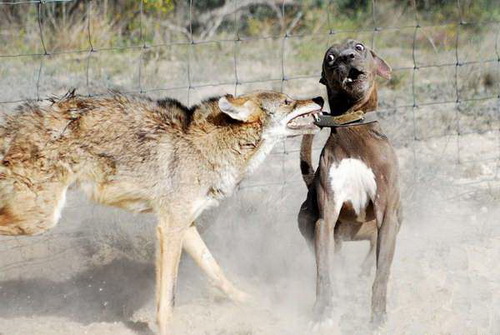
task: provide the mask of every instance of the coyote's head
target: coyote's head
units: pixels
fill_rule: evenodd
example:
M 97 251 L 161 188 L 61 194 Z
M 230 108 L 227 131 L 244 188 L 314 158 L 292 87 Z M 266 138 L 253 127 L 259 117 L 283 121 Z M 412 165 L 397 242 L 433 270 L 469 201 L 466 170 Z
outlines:
M 319 97 L 308 100 L 295 100 L 282 93 L 271 91 L 259 91 L 236 97 L 229 95 L 219 98 L 218 105 L 221 111 L 229 116 L 233 119 L 246 123 L 257 123 L 261 125 L 264 136 L 282 137 L 316 133 L 319 129 L 314 123 L 316 116 L 321 112 L 324 102 L 323 98 Z

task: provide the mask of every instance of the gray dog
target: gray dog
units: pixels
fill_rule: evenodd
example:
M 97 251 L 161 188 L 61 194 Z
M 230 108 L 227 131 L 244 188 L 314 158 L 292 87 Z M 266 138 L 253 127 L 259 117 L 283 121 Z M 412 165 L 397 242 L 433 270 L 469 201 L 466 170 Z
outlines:
M 389 80 L 391 69 L 388 64 L 360 42 L 350 40 L 342 44 L 336 44 L 329 48 L 324 57 L 321 83 L 326 85 L 331 112 L 331 116 L 322 116 L 317 125 L 331 127 L 331 133 L 321 154 L 318 169 L 314 171 L 311 160 L 311 148 L 314 135 L 304 135 L 301 151 L 301 171 L 309 190 L 306 201 L 302 204 L 298 219 L 301 233 L 314 248 L 317 267 L 317 282 L 315 312 L 315 322 L 322 323 L 329 319 L 332 312 L 332 257 L 342 240 L 355 240 L 370 239 L 376 255 L 376 274 L 372 289 L 372 323 L 379 324 L 385 320 L 387 285 L 395 248 L 396 237 L 401 221 L 400 191 L 398 184 L 398 162 L 393 148 L 376 120 L 377 94 L 375 79 L 377 74 Z

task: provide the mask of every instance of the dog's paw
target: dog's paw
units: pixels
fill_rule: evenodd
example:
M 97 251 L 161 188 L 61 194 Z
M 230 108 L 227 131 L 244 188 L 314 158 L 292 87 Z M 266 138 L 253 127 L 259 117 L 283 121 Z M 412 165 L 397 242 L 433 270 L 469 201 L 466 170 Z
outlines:
M 339 319 L 334 317 L 333 309 L 331 304 L 325 303 L 317 302 L 314 307 L 313 314 L 313 320 L 309 323 L 309 327 L 312 332 L 321 334 L 326 333 L 330 335 L 336 334 L 340 334 Z
M 341 331 L 339 325 L 338 320 L 336 320 L 332 317 L 329 317 L 324 319 L 315 321 L 311 321 L 309 324 L 309 329 L 310 329 L 312 333 L 319 334 L 323 334 L 334 335 L 341 334 Z
M 386 313 L 373 313 L 371 319 L 370 324 L 372 329 L 374 330 L 378 330 L 382 328 L 386 323 L 387 319 L 387 317 Z

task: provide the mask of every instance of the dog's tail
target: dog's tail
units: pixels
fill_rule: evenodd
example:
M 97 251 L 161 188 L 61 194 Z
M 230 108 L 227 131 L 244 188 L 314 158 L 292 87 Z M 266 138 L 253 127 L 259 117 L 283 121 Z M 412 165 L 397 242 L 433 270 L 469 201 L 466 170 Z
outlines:
M 308 188 L 312 183 L 314 178 L 315 171 L 312 164 L 312 146 L 315 135 L 309 134 L 303 136 L 301 144 L 300 159 L 300 166 L 303 179 Z

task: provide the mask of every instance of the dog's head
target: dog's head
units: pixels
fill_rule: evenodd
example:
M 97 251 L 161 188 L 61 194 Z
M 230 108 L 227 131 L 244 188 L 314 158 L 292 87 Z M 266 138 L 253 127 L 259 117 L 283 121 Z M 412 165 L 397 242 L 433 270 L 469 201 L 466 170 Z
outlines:
M 389 79 L 391 75 L 391 69 L 389 65 L 373 51 L 362 43 L 354 40 L 348 40 L 341 44 L 335 44 L 328 49 L 324 57 L 320 82 L 325 85 L 333 92 L 348 96 L 355 100 L 363 99 L 371 91 L 376 75 Z
M 263 133 L 271 136 L 280 137 L 293 136 L 316 133 L 319 129 L 314 123 L 317 115 L 321 113 L 324 102 L 322 97 L 306 100 L 296 100 L 291 98 L 285 94 L 273 91 L 258 91 L 237 97 L 229 95 L 220 98 L 218 103 L 219 109 L 233 119 L 243 123 L 256 124 L 262 127 Z

